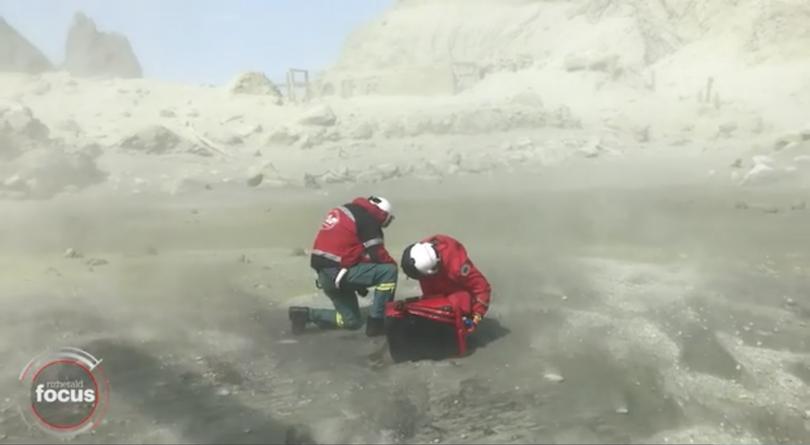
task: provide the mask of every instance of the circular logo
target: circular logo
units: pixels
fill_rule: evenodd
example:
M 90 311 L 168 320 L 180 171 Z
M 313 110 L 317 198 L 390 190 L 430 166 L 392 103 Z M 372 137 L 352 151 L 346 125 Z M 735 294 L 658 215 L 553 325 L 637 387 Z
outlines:
M 329 230 L 335 227 L 338 223 L 340 219 L 339 212 L 338 210 L 331 210 L 328 214 L 322 224 L 322 229 Z
M 31 360 L 24 368 L 20 376 L 20 380 L 27 392 L 22 409 L 25 418 L 47 432 L 63 435 L 75 435 L 97 427 L 106 410 L 109 398 L 109 382 L 104 375 L 101 366 L 101 361 L 85 351 L 75 348 L 63 348 L 56 351 L 43 353 Z

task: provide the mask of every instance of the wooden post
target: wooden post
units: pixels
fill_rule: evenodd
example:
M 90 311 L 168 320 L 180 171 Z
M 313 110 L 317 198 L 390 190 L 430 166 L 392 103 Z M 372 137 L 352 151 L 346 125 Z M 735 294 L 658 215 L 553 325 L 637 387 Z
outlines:
M 311 97 L 309 74 L 307 70 L 302 69 L 290 68 L 287 74 L 287 82 L 288 92 L 291 101 L 297 102 L 299 98 L 297 89 L 301 88 L 304 89 L 302 100 L 307 102 Z M 299 76 L 304 78 L 301 80 L 298 79 Z

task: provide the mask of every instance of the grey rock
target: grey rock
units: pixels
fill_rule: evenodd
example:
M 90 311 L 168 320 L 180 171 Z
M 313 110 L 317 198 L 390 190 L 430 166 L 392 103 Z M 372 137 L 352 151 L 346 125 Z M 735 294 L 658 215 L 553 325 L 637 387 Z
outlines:
M 99 170 L 93 158 L 83 153 L 67 153 L 59 147 L 48 147 L 44 148 L 33 148 L 25 151 L 5 165 L 12 174 L 13 181 L 6 180 L 0 186 L 0 190 L 7 189 L 15 190 L 23 194 L 18 197 L 32 199 L 44 199 L 52 197 L 62 192 L 73 191 L 101 182 L 107 177 L 106 173 Z
M 83 255 L 77 251 L 73 248 L 69 248 L 64 252 L 63 256 L 66 258 L 81 258 Z
M 301 133 L 292 129 L 287 126 L 282 126 L 277 129 L 269 135 L 268 140 L 268 145 L 283 145 L 287 146 L 292 145 L 299 141 L 301 137 Z
M 47 126 L 34 116 L 30 108 L 15 102 L 4 101 L 0 103 L 0 135 L 6 135 L 10 137 L 27 139 L 40 142 L 45 141 L 49 138 L 50 132 Z
M 0 16 L 0 71 L 7 72 L 21 72 L 31 74 L 37 74 L 43 72 L 52 70 L 53 66 L 43 53 L 20 34 Z
M 110 263 L 107 260 L 99 258 L 91 258 L 87 260 L 86 259 L 85 264 L 91 267 L 106 265 Z
M 718 126 L 718 136 L 727 138 L 732 137 L 734 132 L 738 129 L 738 124 L 734 122 L 728 122 Z
M 64 68 L 73 75 L 81 77 L 106 77 L 137 78 L 142 76 L 142 68 L 127 38 L 120 34 L 99 31 L 93 21 L 82 13 L 76 13 L 67 37 Z
M 264 73 L 254 71 L 240 74 L 234 79 L 228 87 L 229 92 L 233 94 L 268 96 L 274 101 L 272 102 L 278 105 L 281 104 L 283 97 L 281 92 L 278 88 Z
M 365 140 L 372 138 L 377 129 L 375 124 L 371 122 L 362 122 L 351 130 L 349 133 L 349 136 L 354 139 L 358 139 Z
M 212 154 L 207 149 L 182 138 L 172 131 L 167 128 L 160 125 L 151 125 L 140 129 L 135 133 L 123 139 L 120 143 L 120 147 L 127 150 L 149 154 L 164 154 L 172 152 L 182 152 L 194 154 L 202 156 L 209 156 Z
M 306 111 L 299 119 L 299 123 L 303 125 L 322 126 L 333 126 L 337 121 L 337 117 L 329 106 L 325 105 L 318 105 Z
M 246 182 L 248 186 L 252 187 L 256 187 L 261 184 L 264 178 L 264 177 L 263 173 L 259 173 L 249 178 Z
M 536 92 L 532 90 L 529 90 L 515 94 L 511 99 L 511 102 L 517 105 L 536 108 L 543 108 L 543 103 L 542 98 Z

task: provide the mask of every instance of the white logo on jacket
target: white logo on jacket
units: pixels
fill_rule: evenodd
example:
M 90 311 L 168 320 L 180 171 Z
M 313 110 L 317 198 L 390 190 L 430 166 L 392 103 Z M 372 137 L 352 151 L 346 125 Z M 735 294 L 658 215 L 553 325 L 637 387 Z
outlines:
M 340 220 L 339 211 L 337 210 L 332 210 L 326 217 L 322 224 L 322 229 L 329 230 L 333 228 L 338 224 Z

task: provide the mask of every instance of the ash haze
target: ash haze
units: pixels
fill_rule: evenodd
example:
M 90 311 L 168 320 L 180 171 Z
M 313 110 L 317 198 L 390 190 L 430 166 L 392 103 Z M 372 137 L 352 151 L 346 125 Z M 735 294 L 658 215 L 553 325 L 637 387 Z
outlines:
M 0 393 L 27 396 L 16 379 L 25 363 L 45 348 L 75 346 L 102 359 L 113 390 L 106 424 L 75 440 L 104 443 L 808 443 L 810 431 L 810 139 L 809 2 L 752 0 L 566 0 L 251 1 L 0 1 L 0 300 Z M 308 255 L 322 219 L 330 208 L 373 193 L 391 200 L 397 220 L 385 231 L 385 244 L 395 259 L 408 244 L 433 234 L 446 233 L 460 239 L 493 287 L 491 307 L 464 358 L 398 363 L 391 359 L 385 337 L 369 339 L 360 331 L 330 331 L 291 336 L 288 305 L 331 306 L 314 284 Z M 3 439 L 10 442 L 60 441 L 31 431 L 8 398 L 0 411 Z M 290 67 L 308 70 L 309 84 L 291 88 L 284 82 Z M 418 296 L 417 285 L 400 274 L 397 299 Z
M 338 3 L 325 0 L 297 1 L 261 0 L 209 1 L 182 0 L 170 1 L 152 0 L 111 2 L 103 0 L 0 0 L 0 15 L 44 52 L 55 64 L 64 61 L 65 37 L 75 13 L 81 11 L 97 22 L 99 28 L 123 33 L 129 38 L 142 63 L 146 77 L 189 83 L 226 83 L 236 72 L 253 69 L 267 72 L 274 79 L 283 80 L 288 67 L 301 67 L 322 71 L 335 61 L 346 38 L 351 30 L 376 16 L 391 4 L 392 0 L 349 0 Z

